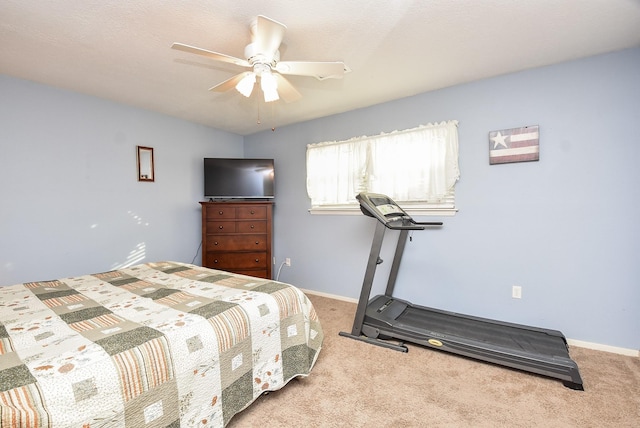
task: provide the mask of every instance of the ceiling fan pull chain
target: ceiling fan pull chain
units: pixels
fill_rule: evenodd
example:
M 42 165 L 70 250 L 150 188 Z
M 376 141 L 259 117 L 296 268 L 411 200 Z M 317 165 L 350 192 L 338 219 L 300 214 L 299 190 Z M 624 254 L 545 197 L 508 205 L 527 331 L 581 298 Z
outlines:
M 260 113 L 260 101 L 259 97 L 255 97 L 257 106 L 257 124 L 259 125 L 261 124 Z

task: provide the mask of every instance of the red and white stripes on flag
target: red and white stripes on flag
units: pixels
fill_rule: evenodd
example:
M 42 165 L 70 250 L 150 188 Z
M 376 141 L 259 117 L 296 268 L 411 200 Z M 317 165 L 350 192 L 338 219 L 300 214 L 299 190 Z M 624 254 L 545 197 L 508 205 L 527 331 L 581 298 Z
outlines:
M 489 132 L 489 144 L 490 164 L 495 164 L 516 162 L 539 161 L 539 126 L 530 126 Z

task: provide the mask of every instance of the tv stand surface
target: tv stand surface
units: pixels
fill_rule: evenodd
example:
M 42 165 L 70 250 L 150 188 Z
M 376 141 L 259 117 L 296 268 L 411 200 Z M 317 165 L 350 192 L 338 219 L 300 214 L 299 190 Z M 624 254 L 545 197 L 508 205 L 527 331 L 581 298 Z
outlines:
M 273 204 L 273 198 L 268 198 L 246 197 L 248 198 L 240 197 L 209 197 L 207 201 L 211 203 L 213 202 L 217 203 L 224 202 L 228 203 L 235 202 L 269 202 Z

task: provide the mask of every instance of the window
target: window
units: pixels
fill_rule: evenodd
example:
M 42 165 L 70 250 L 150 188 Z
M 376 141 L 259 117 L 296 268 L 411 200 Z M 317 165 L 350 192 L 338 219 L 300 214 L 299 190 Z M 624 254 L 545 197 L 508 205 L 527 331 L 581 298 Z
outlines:
M 453 214 L 455 210 L 455 184 L 459 178 L 457 120 L 374 136 L 359 137 L 344 141 L 309 144 L 307 148 L 307 191 L 312 203 L 311 213 L 345 212 L 351 210 L 359 212 L 355 196 L 362 191 L 386 194 L 407 209 L 420 214 Z

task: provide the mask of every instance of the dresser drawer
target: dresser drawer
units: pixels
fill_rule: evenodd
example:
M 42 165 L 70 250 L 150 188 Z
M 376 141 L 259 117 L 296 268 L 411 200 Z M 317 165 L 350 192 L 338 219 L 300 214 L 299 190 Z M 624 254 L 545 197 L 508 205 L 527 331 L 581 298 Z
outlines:
M 255 221 L 228 221 L 208 221 L 206 225 L 206 230 L 208 235 L 212 235 L 224 233 L 263 233 L 267 232 L 267 222 L 259 220 Z
M 253 219 L 251 218 L 260 219 L 267 219 L 267 208 L 264 206 L 244 206 L 237 208 L 236 218 L 241 219 Z
M 236 232 L 241 233 L 265 233 L 267 230 L 267 222 L 258 220 L 256 221 L 238 221 L 236 224 Z
M 230 221 L 207 221 L 206 226 L 207 235 L 215 234 L 220 233 L 234 233 L 238 231 L 236 227 L 237 223 L 232 220 Z
M 226 207 L 212 207 L 206 210 L 206 220 L 223 219 L 236 219 L 237 209 L 236 207 L 230 207 L 224 206 Z
M 260 278 L 271 279 L 266 269 L 257 270 L 249 269 L 226 269 L 226 271 L 236 273 Z
M 206 266 L 216 269 L 236 269 L 234 270 L 245 269 L 260 268 L 264 269 L 268 265 L 266 252 L 249 252 L 245 253 L 206 253 Z
M 266 251 L 267 247 L 266 234 L 260 234 L 258 235 L 211 235 L 207 237 L 207 239 L 205 251 L 257 251 Z

